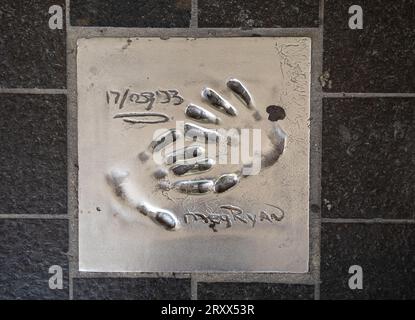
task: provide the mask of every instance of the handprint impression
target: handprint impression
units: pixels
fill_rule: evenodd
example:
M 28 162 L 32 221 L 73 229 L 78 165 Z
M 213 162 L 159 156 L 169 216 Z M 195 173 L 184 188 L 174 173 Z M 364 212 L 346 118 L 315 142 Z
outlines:
M 150 160 L 152 156 L 170 147 L 183 137 L 199 143 L 184 147 L 165 154 L 162 161 L 163 165 L 154 170 L 154 177 L 158 182 L 158 188 L 162 191 L 174 190 L 178 192 L 193 195 L 200 195 L 212 193 L 220 194 L 236 186 L 243 179 L 249 177 L 249 168 L 253 166 L 253 162 L 242 164 L 239 170 L 227 172 L 215 177 L 181 179 L 172 182 L 170 176 L 176 177 L 190 176 L 207 172 L 217 165 L 217 160 L 220 155 L 216 153 L 216 158 L 208 157 L 206 149 L 203 145 L 224 143 L 229 145 L 237 141 L 236 137 L 223 136 L 219 130 L 215 130 L 189 122 L 185 122 L 182 130 L 172 129 L 168 130 L 151 142 L 146 150 L 138 155 L 143 165 Z M 267 130 L 267 135 L 269 148 L 260 154 L 260 168 L 264 169 L 275 164 L 284 151 L 286 142 L 286 134 L 276 121 L 284 119 L 285 111 L 280 107 L 270 106 L 265 110 L 270 114 L 266 121 L 255 107 L 254 99 L 246 87 L 238 79 L 229 79 L 226 86 L 240 99 L 245 106 L 243 111 L 251 113 L 250 117 L 252 124 L 241 124 L 246 128 L 256 126 Z M 133 197 L 129 192 L 129 185 L 128 172 L 113 170 L 106 178 L 117 196 L 125 201 L 143 215 L 147 216 L 157 224 L 162 226 L 168 230 L 175 230 L 178 226 L 178 220 L 175 214 L 169 211 L 156 208 Z M 240 111 L 213 89 L 205 87 L 202 91 L 202 98 L 216 110 L 224 114 L 225 120 L 204 108 L 192 103 L 187 106 L 184 112 L 185 116 L 199 123 L 222 126 L 228 118 L 238 119 Z M 284 115 L 271 115 L 276 110 Z M 144 119 L 142 123 L 153 123 Z M 133 122 L 140 123 L 140 119 Z M 236 129 L 240 132 L 241 126 Z

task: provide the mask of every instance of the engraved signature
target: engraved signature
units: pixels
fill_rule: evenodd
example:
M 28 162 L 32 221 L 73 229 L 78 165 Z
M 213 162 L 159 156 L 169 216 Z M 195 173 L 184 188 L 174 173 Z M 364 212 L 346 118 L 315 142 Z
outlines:
M 276 223 L 281 221 L 284 219 L 285 213 L 282 209 L 275 205 L 267 204 L 268 208 L 261 210 L 257 213 L 248 212 L 237 206 L 226 204 L 224 205 L 220 205 L 217 212 L 204 212 L 188 210 L 184 215 L 183 218 L 185 224 L 200 223 L 207 224 L 215 232 L 217 232 L 216 226 L 224 225 L 227 229 L 237 223 L 244 224 L 253 228 L 259 223 Z

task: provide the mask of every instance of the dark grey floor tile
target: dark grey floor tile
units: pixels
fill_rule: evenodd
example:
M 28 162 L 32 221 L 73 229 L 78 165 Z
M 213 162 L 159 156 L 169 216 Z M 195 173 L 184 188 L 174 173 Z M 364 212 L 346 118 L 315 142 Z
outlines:
M 66 214 L 67 202 L 67 172 L 66 165 L 67 161 L 66 114 L 66 95 L 22 95 L 0 94 L 0 103 L 0 214 Z
M 322 225 L 321 272 L 321 299 L 415 299 L 415 224 L 350 224 L 328 223 Z M 348 282 L 350 277 L 356 275 L 355 271 L 349 275 L 349 268 L 355 265 L 360 266 L 362 269 L 363 289 L 350 290 Z
M 314 286 L 304 285 L 284 284 L 262 283 L 198 283 L 198 299 L 203 300 L 207 300 L 211 299 L 216 300 L 294 300 L 306 300 L 313 299 L 314 293 Z
M 64 0 L 35 0 L 31 1 L 15 0 L 1 0 L 0 5 L 0 87 L 11 88 L 21 87 L 28 88 L 66 88 L 66 48 Z M 53 5 L 59 5 L 63 10 L 63 29 L 49 29 L 49 20 L 52 16 L 49 12 L 49 8 Z
M 74 299 L 83 300 L 89 299 L 94 300 L 186 300 L 190 299 L 190 280 L 186 279 L 164 278 L 78 278 L 74 280 Z
M 393 98 L 353 98 L 333 99 L 323 100 L 323 143 L 322 166 L 322 217 L 335 218 L 415 218 L 415 213 L 415 107 L 415 99 Z
M 324 70 L 329 71 L 330 77 L 324 89 L 333 92 L 415 92 L 415 61 L 414 57 L 415 51 L 415 4 L 413 0 L 401 0 L 397 1 L 381 0 L 362 0 L 357 2 L 352 0 L 326 0 L 324 10 Z M 363 8 L 363 29 L 349 29 L 349 18 L 354 15 L 348 13 L 351 6 L 358 4 Z
M 102 26 L 125 27 L 152 27 L 175 28 L 187 28 L 190 24 L 191 0 L 160 0 L 156 1 L 132 0 L 126 0 L 122 1 L 112 0 L 103 1 L 97 0 L 72 0 L 70 6 L 71 24 L 78 26 Z
M 68 246 L 68 221 L 64 219 L 0 219 L 0 299 L 68 299 L 68 260 L 67 256 Z M 49 273 L 50 266 L 58 266 L 62 269 L 63 289 L 51 289 L 49 286 L 49 279 L 56 273 Z
M 199 14 L 198 19 L 198 25 L 203 28 L 207 27 L 238 28 L 266 28 L 281 27 L 285 28 L 292 27 L 318 27 L 319 23 L 319 0 L 294 0 L 290 1 L 276 0 L 253 1 L 249 0 L 199 0 L 198 3 Z

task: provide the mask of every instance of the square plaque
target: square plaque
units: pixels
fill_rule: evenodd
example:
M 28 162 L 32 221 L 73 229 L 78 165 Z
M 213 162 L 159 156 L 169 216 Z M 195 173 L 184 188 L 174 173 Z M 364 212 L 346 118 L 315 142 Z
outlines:
M 79 178 L 79 267 L 81 271 L 114 272 L 237 272 L 282 272 L 303 273 L 308 271 L 309 253 L 309 143 L 311 43 L 310 38 L 270 37 L 252 38 L 101 38 L 79 39 L 77 45 L 78 142 Z

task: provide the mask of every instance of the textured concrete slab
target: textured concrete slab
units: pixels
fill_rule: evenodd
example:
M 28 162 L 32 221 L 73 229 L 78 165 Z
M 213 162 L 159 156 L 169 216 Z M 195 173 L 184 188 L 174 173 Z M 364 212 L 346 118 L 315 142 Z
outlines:
M 68 224 L 66 219 L 0 219 L 0 299 L 68 299 L 69 295 L 68 272 Z M 61 285 L 57 286 L 58 281 L 61 281 Z
M 322 299 L 360 300 L 365 299 L 377 299 L 381 300 L 396 299 L 413 299 L 415 292 L 415 257 L 414 253 L 415 243 L 415 224 L 387 223 L 324 223 L 322 227 L 321 296 Z M 353 288 L 350 284 L 356 283 L 352 276 L 357 274 L 356 269 L 350 269 L 353 265 L 361 268 L 359 273 L 362 277 L 362 285 L 360 289 Z
M 2 112 L 0 119 L 0 213 L 5 214 L 52 214 L 61 215 L 67 213 L 67 152 L 66 99 L 65 95 L 0 94 L 0 108 Z
M 64 22 L 65 13 L 65 0 L 36 0 L 23 2 L 21 1 L 5 0 L 0 2 L 0 88 L 66 88 L 66 28 L 63 22 L 62 28 L 50 29 L 49 20 L 55 21 L 49 10 L 52 6 L 51 12 L 55 12 L 56 5 L 63 11 L 61 16 Z
M 122 1 L 112 0 L 103 1 L 95 0 L 71 0 L 71 24 L 77 26 L 100 26 L 123 27 L 147 27 L 170 28 L 185 28 L 189 27 L 190 22 L 191 0 L 160 0 L 156 1 L 134 0 L 126 0 Z
M 374 218 L 389 219 L 414 219 L 415 205 L 413 198 L 415 191 L 415 176 L 411 173 L 415 157 L 415 111 L 413 98 L 330 98 L 323 100 L 323 148 L 322 187 L 322 216 L 328 218 L 345 218 L 370 219 Z
M 415 32 L 414 5 L 413 1 L 362 0 L 358 2 L 350 0 L 325 0 L 324 5 L 324 68 L 327 79 L 324 90 L 328 92 L 380 92 L 407 93 L 415 91 L 415 61 L 413 57 L 415 49 Z M 361 9 L 362 24 L 360 29 L 353 29 L 349 27 L 349 18 L 355 23 L 356 11 L 352 8 L 350 15 L 348 10 L 354 5 L 359 5 Z
M 318 27 L 319 23 L 319 0 L 293 0 L 289 1 L 273 0 L 252 1 L 250 0 L 198 0 L 199 17 L 198 22 L 198 26 L 202 28 L 208 27 L 213 28 L 221 27 L 224 28 L 274 28 L 278 27 L 283 28 Z
M 289 284 L 263 283 L 217 283 L 204 283 L 202 282 L 198 284 L 198 298 L 204 300 L 212 299 L 213 300 L 295 300 L 312 300 L 314 297 L 314 286 L 307 285 Z
M 163 278 L 74 278 L 74 299 L 79 300 L 167 300 L 190 300 L 190 281 L 187 279 Z

